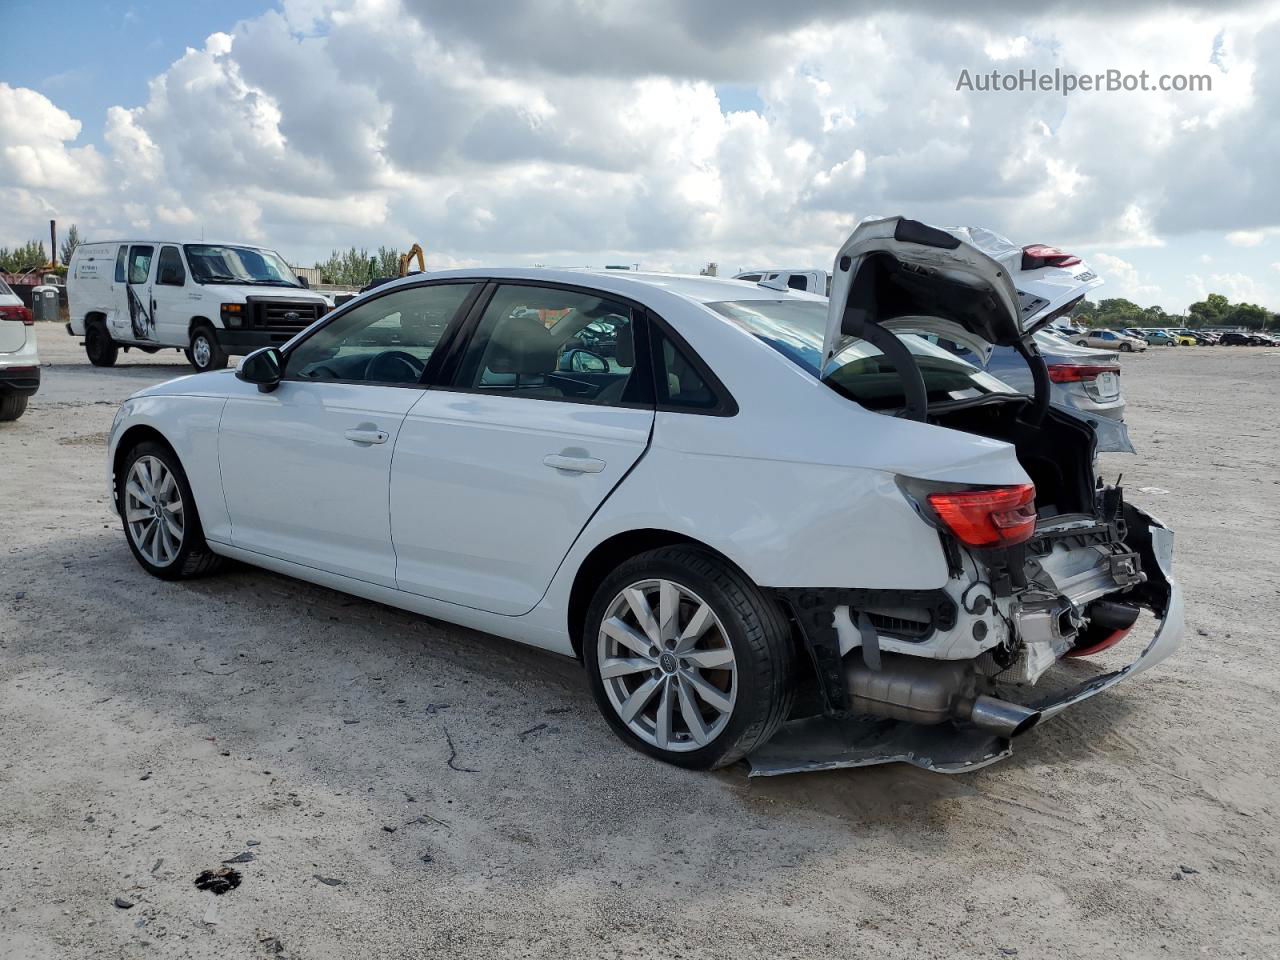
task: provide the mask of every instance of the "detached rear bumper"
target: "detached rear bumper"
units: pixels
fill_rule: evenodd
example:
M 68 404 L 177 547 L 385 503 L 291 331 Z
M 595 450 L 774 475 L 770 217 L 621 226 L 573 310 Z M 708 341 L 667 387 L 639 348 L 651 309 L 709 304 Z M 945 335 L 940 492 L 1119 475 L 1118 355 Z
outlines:
M 938 773 L 962 773 L 979 769 L 1012 755 L 1012 741 L 976 728 L 948 724 L 928 726 L 877 717 L 814 716 L 784 723 L 776 736 L 749 757 L 751 777 L 905 762 Z M 1036 699 L 1032 687 L 1022 705 L 1038 710 L 1044 720 L 1162 662 L 1182 644 L 1185 634 L 1183 591 L 1172 575 L 1172 532 L 1158 520 L 1130 505 L 1126 508 L 1147 524 L 1151 541 L 1141 549 L 1145 569 L 1156 588 L 1147 593 L 1153 600 L 1145 605 L 1161 620 L 1152 639 L 1134 661 L 1119 669 L 1092 678 L 1076 686 Z

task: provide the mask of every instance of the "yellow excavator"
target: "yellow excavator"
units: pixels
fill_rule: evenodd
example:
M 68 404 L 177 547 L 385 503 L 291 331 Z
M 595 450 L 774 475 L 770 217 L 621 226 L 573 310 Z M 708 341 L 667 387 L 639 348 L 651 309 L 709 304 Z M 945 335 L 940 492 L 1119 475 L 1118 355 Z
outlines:
M 400 256 L 398 262 L 398 277 L 404 277 L 410 274 L 410 265 L 415 258 L 419 267 L 417 272 L 426 273 L 424 250 L 416 241 L 406 253 Z M 360 293 L 366 292 L 392 280 L 397 277 L 386 276 L 376 278 L 360 289 Z
M 416 241 L 406 253 L 399 257 L 399 277 L 408 276 L 410 264 L 415 257 L 418 263 L 419 272 L 426 272 L 424 250 Z

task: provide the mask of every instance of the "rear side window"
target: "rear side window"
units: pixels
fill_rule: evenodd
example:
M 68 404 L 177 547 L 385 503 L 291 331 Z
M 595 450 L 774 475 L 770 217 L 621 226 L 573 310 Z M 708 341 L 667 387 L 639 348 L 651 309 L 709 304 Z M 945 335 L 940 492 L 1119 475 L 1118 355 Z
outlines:
M 184 286 L 186 278 L 185 270 L 180 253 L 175 246 L 164 246 L 160 253 L 157 270 L 157 282 L 162 285 Z
M 747 282 L 758 282 L 762 279 L 760 274 L 749 274 L 738 277 L 737 279 Z
M 631 375 L 636 359 L 631 307 L 592 293 L 551 287 L 505 284 L 499 287 L 485 310 L 467 349 L 456 384 L 463 388 L 497 395 L 614 405 L 639 400 L 638 388 L 631 389 Z
M 686 352 L 680 348 L 665 334 L 658 332 L 655 336 L 656 348 L 655 369 L 658 405 L 662 408 L 696 411 L 708 411 L 718 406 L 719 400 L 718 396 Z
M 825 371 L 820 371 L 828 307 L 822 302 L 797 299 L 772 301 L 754 300 L 706 304 L 850 400 L 876 411 L 898 409 L 906 402 L 903 381 L 893 364 L 873 345 L 857 338 L 847 341 Z M 966 399 L 992 393 L 1016 392 L 1004 383 L 919 336 L 906 334 L 899 337 L 911 352 L 923 378 L 930 403 Z
M 13 292 L 9 286 L 5 282 L 1 277 L 0 279 L 0 294 L 8 295 L 12 295 Z
M 115 264 L 114 275 L 114 281 L 117 283 L 126 283 L 127 281 L 128 247 L 122 245 L 118 250 Z
M 154 253 L 154 247 L 147 245 L 135 245 L 130 248 L 128 275 L 128 283 L 133 284 L 138 284 L 146 282 L 150 273 L 151 263 Z
M 807 279 L 804 275 L 793 274 L 788 277 L 787 284 L 789 288 L 807 292 L 808 286 Z

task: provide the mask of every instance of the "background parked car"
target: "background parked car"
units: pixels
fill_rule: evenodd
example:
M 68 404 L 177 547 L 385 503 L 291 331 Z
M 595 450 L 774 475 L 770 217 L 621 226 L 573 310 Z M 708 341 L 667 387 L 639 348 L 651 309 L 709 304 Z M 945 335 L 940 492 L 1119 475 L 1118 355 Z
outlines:
M 1084 412 L 1123 421 L 1125 402 L 1121 389 L 1118 353 L 1079 346 L 1057 333 L 1045 330 L 1035 334 L 1034 339 L 1049 369 L 1052 401 Z M 986 366 L 986 371 L 1023 394 L 1034 395 L 1034 384 L 1030 369 L 1021 355 L 1013 348 L 995 347 Z M 938 344 L 975 365 L 981 365 L 981 360 L 965 347 L 943 339 L 936 339 Z
M 1235 332 L 1227 332 L 1222 335 L 1220 343 L 1224 345 L 1233 345 L 1254 346 L 1271 345 L 1268 341 L 1257 335 L 1247 333 Z
M 740 273 L 731 278 L 751 282 L 771 282 L 789 289 L 812 293 L 822 296 L 830 295 L 831 277 L 827 271 L 808 268 L 775 268 L 752 268 Z
M 1175 336 L 1164 330 L 1160 329 L 1142 330 L 1142 335 L 1145 339 L 1146 343 L 1151 346 L 1170 346 L 1177 345 L 1177 340 Z
M 1076 346 L 1107 349 L 1123 352 L 1144 351 L 1147 347 L 1147 340 L 1112 330 L 1091 330 L 1072 339 Z
M 40 383 L 40 371 L 33 316 L 21 299 L 0 279 L 0 421 L 16 420 L 26 409 L 28 397 L 37 391 Z
M 1189 338 L 1194 341 L 1197 345 L 1212 345 L 1218 342 L 1218 335 L 1210 332 L 1201 330 L 1182 329 L 1175 331 L 1180 337 Z

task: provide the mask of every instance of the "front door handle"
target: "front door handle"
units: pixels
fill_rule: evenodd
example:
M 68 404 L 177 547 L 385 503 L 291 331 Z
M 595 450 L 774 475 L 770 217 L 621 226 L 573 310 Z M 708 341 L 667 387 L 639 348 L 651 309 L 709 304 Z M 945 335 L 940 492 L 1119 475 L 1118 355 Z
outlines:
M 354 428 L 345 431 L 344 435 L 346 439 L 356 443 L 369 444 L 382 444 L 388 440 L 389 434 L 385 431 L 368 428 Z
M 600 473 L 605 468 L 606 464 L 603 460 L 587 457 L 574 457 L 554 454 L 545 456 L 543 460 L 544 465 L 559 470 L 591 474 Z

